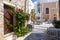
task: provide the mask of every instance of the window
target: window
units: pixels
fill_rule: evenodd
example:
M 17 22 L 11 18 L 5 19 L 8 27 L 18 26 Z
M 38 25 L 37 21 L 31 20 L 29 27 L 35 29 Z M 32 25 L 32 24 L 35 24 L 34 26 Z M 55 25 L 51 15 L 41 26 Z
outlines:
M 49 8 L 46 8 L 46 14 L 49 14 Z
M 40 13 L 40 8 L 38 8 L 38 12 Z
M 37 9 L 38 13 L 40 13 L 40 3 L 38 1 L 37 7 L 38 11 Z
M 39 14 L 40 12 L 40 6 L 38 6 L 38 10 L 37 10 Z
M 38 3 L 37 6 L 40 6 L 40 3 Z

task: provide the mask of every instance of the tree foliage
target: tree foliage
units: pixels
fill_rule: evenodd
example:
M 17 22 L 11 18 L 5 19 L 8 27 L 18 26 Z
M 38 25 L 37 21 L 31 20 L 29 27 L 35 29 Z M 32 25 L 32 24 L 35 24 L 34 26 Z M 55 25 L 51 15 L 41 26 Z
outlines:
M 34 22 L 36 20 L 35 16 L 36 14 L 34 10 L 34 8 L 31 12 L 31 20 Z

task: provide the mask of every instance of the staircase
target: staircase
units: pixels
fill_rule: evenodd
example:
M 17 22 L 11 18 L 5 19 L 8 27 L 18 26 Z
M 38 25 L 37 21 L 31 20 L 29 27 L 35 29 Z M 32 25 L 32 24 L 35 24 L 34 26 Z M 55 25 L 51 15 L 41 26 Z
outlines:
M 34 27 L 32 31 L 33 36 L 32 34 L 31 39 L 38 40 L 45 40 L 47 36 L 46 32 L 47 34 L 47 30 L 50 26 L 51 27 L 53 26 L 50 24 L 46 24 L 42 23 L 44 24 L 36 25 L 36 24 L 32 26 Z
M 31 34 L 24 40 L 45 40 L 46 36 L 46 33 L 47 27 L 43 27 L 42 25 L 33 25 L 34 27 Z
M 44 23 L 40 24 L 34 24 L 33 27 L 31 34 L 24 40 L 46 40 L 47 34 L 46 36 L 47 30 L 50 26 L 51 27 L 53 26 L 51 24 L 47 24 Z
M 43 25 L 34 25 L 34 29 L 33 29 L 32 33 L 45 33 L 48 27 L 49 26 Z
M 52 23 L 49 24 L 45 22 L 43 24 L 42 22 L 40 23 L 36 22 L 33 26 L 34 27 L 33 32 L 34 33 L 45 33 L 49 27 L 53 27 Z M 38 23 L 38 24 L 37 25 L 37 23 Z

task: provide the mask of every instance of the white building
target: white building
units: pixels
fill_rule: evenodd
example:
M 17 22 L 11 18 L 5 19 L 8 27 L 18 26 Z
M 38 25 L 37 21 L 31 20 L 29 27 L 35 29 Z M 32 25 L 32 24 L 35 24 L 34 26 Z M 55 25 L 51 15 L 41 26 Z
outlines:
M 29 1 L 29 14 L 30 14 L 32 9 L 34 9 L 34 5 L 32 1 L 30 0 Z M 30 17 L 30 21 L 29 19 L 28 24 L 31 24 L 31 15 Z
M 30 0 L 29 1 L 29 14 L 30 14 L 32 9 L 34 9 L 34 5 L 32 1 Z

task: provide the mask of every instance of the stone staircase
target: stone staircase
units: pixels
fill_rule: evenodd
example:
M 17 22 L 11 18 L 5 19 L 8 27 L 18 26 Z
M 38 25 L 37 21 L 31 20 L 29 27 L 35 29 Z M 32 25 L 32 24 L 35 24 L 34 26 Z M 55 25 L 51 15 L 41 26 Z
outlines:
M 49 27 L 45 25 L 34 25 L 34 29 L 33 29 L 32 33 L 45 33 L 46 31 Z
M 37 40 L 46 40 L 47 34 L 47 30 L 50 26 L 51 27 L 53 26 L 50 24 L 44 24 L 36 25 L 37 24 L 33 25 L 34 29 L 33 27 L 32 33 L 30 39 Z
M 47 33 L 47 29 L 50 27 L 52 27 L 52 24 L 48 24 L 42 23 L 44 24 L 41 24 L 37 25 L 39 24 L 34 24 L 33 27 L 31 34 L 24 40 L 46 40 L 47 35 L 46 37 Z
M 33 32 L 36 31 L 38 31 L 36 33 L 40 32 L 41 34 L 41 32 L 45 33 L 49 27 L 53 27 L 52 23 L 48 24 L 44 23 L 42 23 L 39 25 L 34 24 L 33 27 L 33 29 L 34 27 Z
M 24 40 L 45 40 L 46 36 L 46 31 L 48 27 L 44 27 L 41 25 L 33 25 L 34 27 L 31 34 Z

